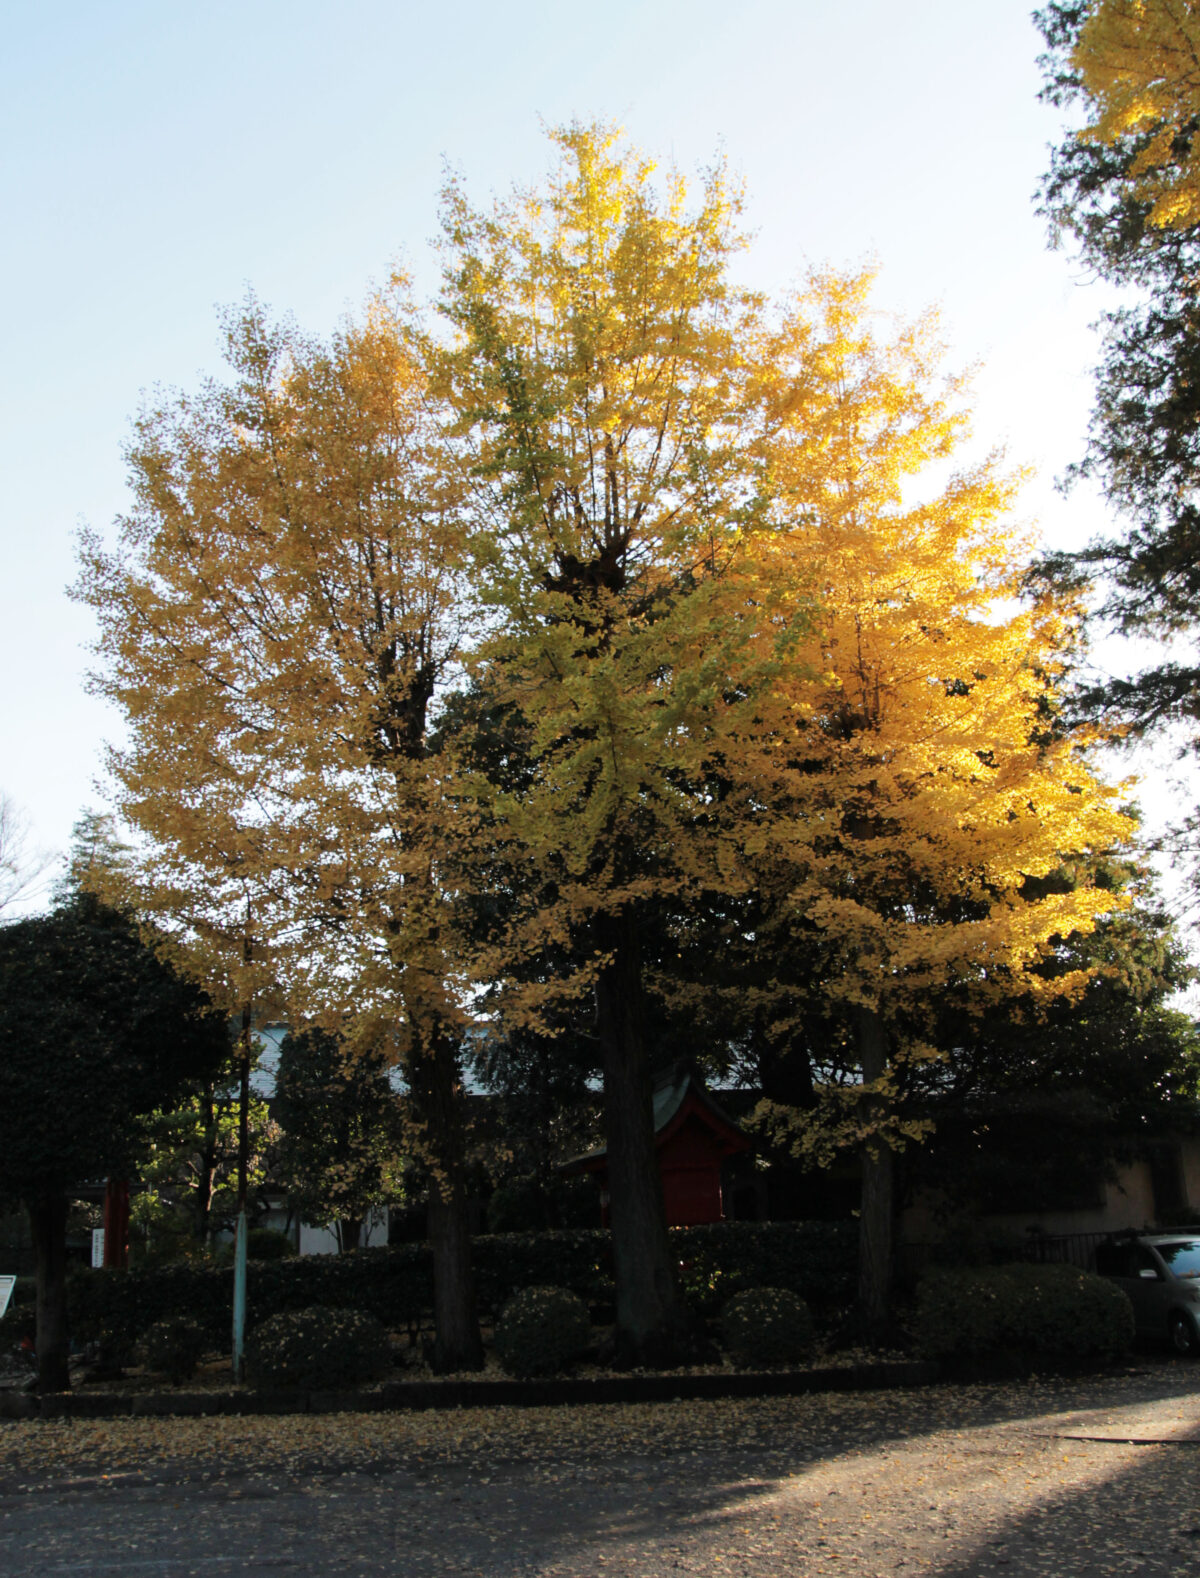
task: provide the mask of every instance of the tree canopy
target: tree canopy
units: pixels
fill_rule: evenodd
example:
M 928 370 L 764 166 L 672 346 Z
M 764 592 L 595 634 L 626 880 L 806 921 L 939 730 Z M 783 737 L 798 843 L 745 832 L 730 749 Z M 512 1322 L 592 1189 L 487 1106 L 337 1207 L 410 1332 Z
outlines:
M 738 958 L 757 950 L 746 1020 L 781 1076 L 797 1021 L 823 1019 L 851 1046 L 857 1084 L 835 1115 L 879 1172 L 903 1137 L 893 1101 L 898 1069 L 930 1059 L 932 1003 L 948 999 L 981 1016 L 1015 990 L 1049 998 L 1082 990 L 1088 973 L 1038 974 L 1062 941 L 1123 903 L 1087 863 L 1132 831 L 1061 705 L 1063 666 L 1077 629 L 1069 596 L 1025 593 L 1028 545 L 1009 525 L 1014 486 L 994 459 L 955 469 L 967 423 L 962 388 L 942 373 L 932 321 L 882 330 L 865 275 L 824 273 L 776 304 L 735 283 L 741 196 L 719 165 L 696 187 L 656 170 L 609 127 L 572 125 L 551 134 L 557 163 L 541 186 L 476 210 L 456 182 L 446 189 L 439 326 L 389 296 L 324 345 L 271 325 L 256 304 L 229 319 L 230 379 L 147 412 L 130 450 L 137 500 L 115 553 L 86 538 L 80 592 L 100 619 L 98 688 L 126 714 L 130 743 L 112 756 L 123 811 L 153 842 L 127 881 L 225 970 L 258 968 L 287 998 L 293 1020 L 386 1052 L 402 1068 L 416 1125 L 406 1144 L 430 1176 L 440 1332 L 448 1361 L 478 1357 L 467 1270 L 460 1066 L 473 1007 L 496 1019 L 500 1044 L 528 1056 L 568 1032 L 588 1041 L 603 1087 L 621 1342 L 632 1359 L 683 1353 L 686 1342 L 654 1151 L 650 1092 L 657 1025 L 703 1022 L 705 939 L 724 926 Z
M 375 299 L 361 321 L 321 345 L 269 321 L 255 302 L 226 321 L 230 379 L 145 413 L 130 451 L 136 503 L 114 554 L 88 536 L 78 594 L 94 606 L 101 626 L 98 688 L 125 712 L 130 741 L 111 758 L 122 813 L 151 840 L 130 879 L 132 902 L 168 918 L 249 1022 L 249 1004 L 278 999 L 297 1028 L 321 1022 L 355 1045 L 384 1049 L 409 1083 L 409 1148 L 425 1162 L 431 1180 L 441 1353 L 452 1367 L 477 1362 L 457 1096 L 468 962 L 438 865 L 467 826 L 461 808 L 452 816 L 444 785 L 445 755 L 430 748 L 430 704 L 459 661 L 471 614 L 461 590 L 466 554 L 456 453 L 440 439 L 418 336 L 399 296 Z
M 129 1167 L 142 1137 L 139 1119 L 170 1100 L 189 1079 L 202 1079 L 228 1052 L 227 1024 L 196 985 L 180 976 L 143 942 L 132 920 L 83 897 L 53 913 L 0 926 L 0 1192 L 21 1199 L 30 1211 L 38 1268 L 38 1354 L 43 1388 L 57 1391 L 66 1385 L 64 1255 L 68 1190 Z
M 1044 98 L 1072 113 L 1078 124 L 1055 149 L 1041 195 L 1056 241 L 1069 240 L 1090 269 L 1116 285 L 1130 288 L 1133 301 L 1106 314 L 1087 453 L 1074 472 L 1097 480 L 1124 520 L 1121 532 L 1098 537 L 1083 553 L 1051 559 L 1058 576 L 1101 577 L 1105 589 L 1100 612 L 1119 629 L 1164 641 L 1163 657 L 1138 673 L 1095 684 L 1083 695 L 1086 705 L 1138 734 L 1173 721 L 1186 722 L 1193 745 L 1200 737 L 1200 666 L 1193 651 L 1200 610 L 1200 521 L 1195 494 L 1200 467 L 1200 330 L 1195 283 L 1200 270 L 1200 142 L 1200 77 L 1195 64 L 1200 22 L 1190 6 L 1162 0 L 1064 0 L 1038 13 L 1046 41 Z
M 304 1223 L 333 1227 L 341 1252 L 359 1247 L 362 1230 L 372 1209 L 399 1202 L 402 1195 L 402 1128 L 400 1103 L 391 1083 L 388 1058 L 379 1050 L 362 1049 L 349 1053 L 332 1034 L 317 1029 L 285 1037 L 280 1048 L 274 1111 L 282 1130 L 277 1172 L 293 1210 Z

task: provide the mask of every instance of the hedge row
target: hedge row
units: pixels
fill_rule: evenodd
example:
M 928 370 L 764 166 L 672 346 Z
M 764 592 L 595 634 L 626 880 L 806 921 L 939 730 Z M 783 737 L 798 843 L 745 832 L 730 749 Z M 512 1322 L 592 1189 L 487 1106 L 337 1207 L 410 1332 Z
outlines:
M 1065 1264 L 1019 1264 L 931 1274 L 919 1286 L 914 1324 L 918 1347 L 924 1357 L 969 1369 L 981 1363 L 1027 1368 L 1046 1361 L 1056 1367 L 1071 1363 L 1110 1362 L 1131 1347 L 1135 1333 L 1133 1308 L 1126 1293 L 1110 1280 Z
M 819 1311 L 848 1304 L 854 1293 L 856 1223 L 723 1223 L 671 1230 L 689 1303 L 708 1316 L 743 1288 L 763 1286 L 789 1289 Z M 374 1315 L 392 1330 L 425 1326 L 432 1320 L 432 1261 L 427 1244 L 406 1244 L 341 1255 L 251 1262 L 248 1277 L 248 1323 L 252 1327 L 276 1314 L 315 1306 L 357 1309 Z M 183 1311 L 200 1323 L 215 1346 L 228 1337 L 232 1296 L 232 1269 L 185 1264 L 131 1271 L 85 1270 L 72 1277 L 69 1292 L 71 1330 L 77 1341 L 90 1341 L 105 1335 L 138 1336 L 158 1320 Z M 565 1230 L 534 1234 L 484 1235 L 473 1240 L 479 1312 L 490 1321 L 514 1293 L 530 1286 L 554 1285 L 571 1289 L 597 1314 L 614 1298 L 610 1234 L 596 1230 Z

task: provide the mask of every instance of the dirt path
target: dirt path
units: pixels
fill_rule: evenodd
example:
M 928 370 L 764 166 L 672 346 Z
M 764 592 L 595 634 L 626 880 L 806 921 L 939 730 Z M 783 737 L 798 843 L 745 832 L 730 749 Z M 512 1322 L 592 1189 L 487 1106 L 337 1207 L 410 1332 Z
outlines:
M 0 1424 L 0 1572 L 15 1578 L 78 1574 L 100 1578 L 347 1573 L 572 1578 L 807 1574 L 1075 1575 L 1200 1573 L 1200 1364 L 1147 1361 L 1125 1375 L 1076 1381 L 721 1402 L 447 1413 Z

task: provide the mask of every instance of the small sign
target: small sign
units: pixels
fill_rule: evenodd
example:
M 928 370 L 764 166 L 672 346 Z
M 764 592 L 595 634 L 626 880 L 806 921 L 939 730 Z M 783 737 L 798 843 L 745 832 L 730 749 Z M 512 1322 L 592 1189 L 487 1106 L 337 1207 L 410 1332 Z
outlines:
M 104 1264 L 105 1238 L 105 1228 L 97 1228 L 92 1230 L 91 1263 L 92 1268 L 102 1268 Z
M 0 1275 L 0 1319 L 4 1316 L 7 1310 L 16 1281 L 16 1275 Z

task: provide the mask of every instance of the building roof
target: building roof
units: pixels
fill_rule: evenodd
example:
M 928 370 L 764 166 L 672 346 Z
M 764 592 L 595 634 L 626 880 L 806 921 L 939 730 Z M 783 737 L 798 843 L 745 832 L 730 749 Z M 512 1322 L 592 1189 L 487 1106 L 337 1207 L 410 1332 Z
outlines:
M 718 1103 L 700 1078 L 689 1069 L 674 1072 L 669 1081 L 656 1087 L 653 1096 L 653 1124 L 657 1143 L 661 1146 L 677 1130 L 690 1114 L 695 1114 L 712 1129 L 726 1137 L 732 1150 L 748 1149 L 754 1142 Z M 589 1170 L 606 1158 L 607 1148 L 601 1147 L 580 1155 L 563 1164 L 563 1170 Z

